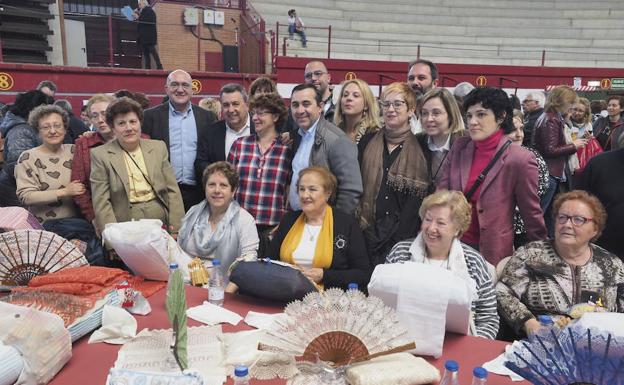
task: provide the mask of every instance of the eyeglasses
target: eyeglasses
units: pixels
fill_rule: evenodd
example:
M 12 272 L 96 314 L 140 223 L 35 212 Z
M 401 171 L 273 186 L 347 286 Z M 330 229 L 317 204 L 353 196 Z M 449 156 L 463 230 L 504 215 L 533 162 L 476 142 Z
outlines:
M 51 125 L 47 125 L 39 127 L 39 130 L 43 132 L 48 132 L 52 130 L 53 129 L 56 131 L 60 131 L 65 129 L 63 128 L 65 128 L 63 124 L 55 124 Z
M 316 70 L 318 71 L 309 72 L 305 73 L 304 76 L 305 79 L 311 79 L 314 77 L 319 77 L 323 75 L 323 74 L 327 74 L 328 72 L 320 70 Z
M 555 217 L 558 223 L 563 225 L 563 224 L 567 223 L 568 220 L 571 220 L 572 224 L 576 227 L 580 227 L 590 221 L 593 221 L 593 218 L 586 218 L 582 216 L 572 216 L 564 214 L 559 214 Z
M 272 113 L 268 111 L 257 111 L 254 110 L 250 111 L 250 113 L 251 116 L 257 115 L 255 116 L 262 117 L 267 115 Z
M 173 90 L 177 89 L 177 88 L 181 87 L 184 89 L 191 89 L 192 87 L 193 86 L 189 83 L 185 82 L 180 83 L 178 82 L 172 82 L 168 84 L 168 87 Z
M 425 110 L 422 110 L 421 113 L 421 118 L 426 120 L 427 119 L 431 116 L 432 118 L 437 119 L 446 114 L 446 111 L 441 110 L 437 109 L 435 109 L 430 112 Z
M 393 106 L 395 110 L 397 110 L 408 104 L 405 101 L 401 100 L 396 100 L 391 102 L 389 101 L 380 102 L 382 109 L 387 110 L 391 107 L 389 106 Z

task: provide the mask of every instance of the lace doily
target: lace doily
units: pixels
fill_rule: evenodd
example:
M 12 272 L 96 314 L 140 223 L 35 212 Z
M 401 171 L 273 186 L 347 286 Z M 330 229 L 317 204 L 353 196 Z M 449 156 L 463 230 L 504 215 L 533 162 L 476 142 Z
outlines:
M 126 369 L 151 372 L 163 372 L 180 371 L 170 349 L 172 334 L 172 329 L 162 330 L 142 330 L 135 339 L 123 346 L 119 353 L 114 367 L 120 369 Z M 222 333 L 221 325 L 215 326 L 188 327 L 188 355 L 189 369 L 194 369 L 201 373 L 205 380 L 206 385 L 221 384 L 226 381 L 226 370 L 223 364 L 223 356 L 222 347 L 219 337 Z

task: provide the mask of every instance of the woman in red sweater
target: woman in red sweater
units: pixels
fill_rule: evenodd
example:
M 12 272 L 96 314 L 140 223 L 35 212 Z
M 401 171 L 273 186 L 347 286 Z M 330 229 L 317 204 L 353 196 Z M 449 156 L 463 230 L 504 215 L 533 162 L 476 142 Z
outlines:
M 467 197 L 472 206 L 472 219 L 470 227 L 464 234 L 461 241 L 477 249 L 491 263 L 495 265 L 504 257 L 512 255 L 514 234 L 513 225 L 514 208 L 517 206 L 524 221 L 529 241 L 545 239 L 547 235 L 537 192 L 538 176 L 537 161 L 531 152 L 518 146 L 507 145 L 508 139 L 505 135 L 515 129 L 512 122 L 513 112 L 512 107 L 505 92 L 499 89 L 489 88 L 477 88 L 467 95 L 463 105 L 467 118 L 469 137 L 458 138 L 454 143 L 443 167 L 442 173 L 436 188 L 462 191 Z M 491 167 L 486 174 L 484 171 L 491 163 Z

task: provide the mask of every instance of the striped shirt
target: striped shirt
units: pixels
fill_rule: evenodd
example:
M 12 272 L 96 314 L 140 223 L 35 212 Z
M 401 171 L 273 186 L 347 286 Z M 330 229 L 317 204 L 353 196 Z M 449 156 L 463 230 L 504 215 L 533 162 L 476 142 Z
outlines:
M 476 283 L 478 297 L 472 303 L 471 309 L 474 316 L 474 320 L 476 328 L 476 334 L 484 338 L 495 339 L 499 328 L 499 317 L 497 311 L 496 295 L 492 281 L 492 278 L 482 255 L 468 245 L 461 243 L 462 250 L 465 258 L 469 275 Z M 414 238 L 399 242 L 391 249 L 386 259 L 386 263 L 401 263 L 411 261 L 411 257 L 410 248 L 414 240 Z

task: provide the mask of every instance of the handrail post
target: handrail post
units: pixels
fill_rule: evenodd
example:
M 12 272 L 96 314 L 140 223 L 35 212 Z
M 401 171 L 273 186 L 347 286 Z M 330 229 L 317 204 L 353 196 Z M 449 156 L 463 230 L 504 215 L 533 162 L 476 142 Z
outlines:
M 271 37 L 271 73 L 275 74 L 275 64 L 277 53 L 277 45 L 276 34 L 272 31 L 270 31 Z
M 280 23 L 278 22 L 280 21 L 276 22 L 275 36 L 276 50 L 276 56 L 279 51 L 278 44 L 279 46 L 279 29 Z
M 545 65 L 545 61 L 546 51 L 544 50 L 542 51 L 541 66 L 543 67 Z
M 3 61 L 2 43 L 1 37 L 0 39 L 0 63 L 4 62 Z
M 286 49 L 287 42 L 287 38 L 285 36 L 283 39 L 283 56 L 288 56 L 286 55 L 287 51 L 287 47 Z
M 114 67 L 114 57 L 113 44 L 112 39 L 113 41 L 113 36 L 112 15 L 108 15 L 108 27 L 109 47 L 109 66 Z
M 328 30 L 328 46 L 327 59 L 330 59 L 331 51 L 331 47 L 332 31 L 332 27 L 333 26 L 329 25 Z
M 417 56 L 416 54 L 417 60 L 420 59 L 420 44 L 418 44 L 417 47 Z

